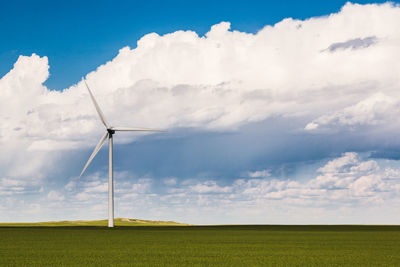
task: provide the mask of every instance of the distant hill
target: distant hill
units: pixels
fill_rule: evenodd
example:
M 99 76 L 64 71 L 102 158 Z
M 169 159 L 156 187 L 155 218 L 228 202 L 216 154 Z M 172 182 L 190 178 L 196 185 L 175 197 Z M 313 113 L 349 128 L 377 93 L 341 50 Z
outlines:
M 22 226 L 20 227 L 27 226 L 107 226 L 109 220 L 97 220 L 89 221 L 80 220 L 76 221 L 53 221 L 47 222 L 25 223 L 0 223 L 0 227 L 3 226 Z M 189 224 L 178 223 L 171 221 L 156 221 L 136 219 L 122 218 L 116 218 L 114 221 L 115 226 L 188 226 Z

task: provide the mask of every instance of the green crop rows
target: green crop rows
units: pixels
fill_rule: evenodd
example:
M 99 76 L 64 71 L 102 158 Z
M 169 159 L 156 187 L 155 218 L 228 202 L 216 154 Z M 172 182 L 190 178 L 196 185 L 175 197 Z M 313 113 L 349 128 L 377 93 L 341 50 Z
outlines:
M 111 229 L 103 227 L 78 227 L 0 227 L 0 266 L 400 266 L 400 226 L 204 226 L 134 226 Z

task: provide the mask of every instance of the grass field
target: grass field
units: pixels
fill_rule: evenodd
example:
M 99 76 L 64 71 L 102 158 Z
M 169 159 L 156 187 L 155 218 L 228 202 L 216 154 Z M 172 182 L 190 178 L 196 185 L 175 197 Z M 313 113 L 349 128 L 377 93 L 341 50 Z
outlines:
M 163 266 L 400 266 L 400 226 L 183 226 L 132 226 L 121 226 L 114 229 L 103 227 L 4 227 L 0 228 L 0 266 Z

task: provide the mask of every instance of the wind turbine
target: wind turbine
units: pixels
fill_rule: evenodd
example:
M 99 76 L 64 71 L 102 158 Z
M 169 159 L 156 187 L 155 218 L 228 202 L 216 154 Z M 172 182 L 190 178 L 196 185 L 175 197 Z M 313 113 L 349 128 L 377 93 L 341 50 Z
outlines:
M 105 117 L 87 84 L 83 77 L 82 80 L 86 86 L 93 103 L 100 118 L 100 119 L 106 128 L 106 131 L 102 137 L 89 158 L 80 175 L 80 178 L 103 145 L 108 137 L 109 143 L 109 166 L 108 189 L 108 227 L 114 227 L 114 199 L 113 176 L 113 136 L 116 131 L 122 131 L 145 132 L 165 132 L 165 130 L 151 129 L 145 128 L 123 127 L 113 127 L 106 121 Z

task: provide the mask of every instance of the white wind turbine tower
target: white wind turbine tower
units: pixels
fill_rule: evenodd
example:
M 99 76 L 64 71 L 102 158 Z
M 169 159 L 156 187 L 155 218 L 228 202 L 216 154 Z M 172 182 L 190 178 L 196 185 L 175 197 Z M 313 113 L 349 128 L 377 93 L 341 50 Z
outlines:
M 109 142 L 109 168 L 108 191 L 108 227 L 114 227 L 114 201 L 113 178 L 113 135 L 116 131 L 151 132 L 165 132 L 164 130 L 152 129 L 145 128 L 123 127 L 113 127 L 106 121 L 105 117 L 100 108 L 87 84 L 85 80 L 82 78 L 83 82 L 84 82 L 99 116 L 106 129 L 105 133 L 97 145 L 89 158 L 80 175 L 80 178 L 84 172 L 95 156 L 101 148 L 105 142 L 108 136 Z

